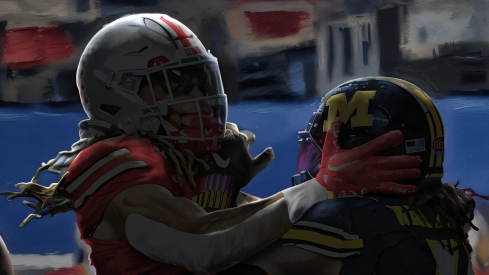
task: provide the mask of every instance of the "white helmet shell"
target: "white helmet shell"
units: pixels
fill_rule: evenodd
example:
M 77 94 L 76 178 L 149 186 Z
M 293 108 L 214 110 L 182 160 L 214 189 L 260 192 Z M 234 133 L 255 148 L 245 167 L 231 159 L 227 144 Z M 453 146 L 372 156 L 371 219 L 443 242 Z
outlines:
M 180 22 L 164 14 L 137 14 L 121 18 L 103 27 L 91 40 L 86 47 L 81 57 L 77 72 L 77 83 L 83 108 L 91 120 L 103 120 L 129 134 L 152 132 L 166 139 L 180 140 L 179 142 L 212 140 L 216 143 L 217 138 L 224 134 L 227 112 L 227 104 L 222 85 L 216 58 L 207 51 L 194 33 Z M 150 93 L 141 96 L 141 88 L 145 84 Z

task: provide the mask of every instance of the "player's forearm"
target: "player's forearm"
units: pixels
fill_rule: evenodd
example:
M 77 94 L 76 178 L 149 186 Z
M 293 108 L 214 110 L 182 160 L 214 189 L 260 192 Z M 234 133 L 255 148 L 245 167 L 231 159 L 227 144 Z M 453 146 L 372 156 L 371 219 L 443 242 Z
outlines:
M 281 192 L 269 197 L 249 203 L 241 205 L 235 208 L 226 209 L 209 213 L 205 213 L 204 215 L 199 215 L 198 219 L 194 220 L 194 223 L 192 227 L 195 230 L 188 230 L 189 233 L 204 234 L 211 233 L 217 231 L 225 230 L 242 222 L 257 214 L 257 212 L 264 208 L 277 202 L 284 197 Z M 284 215 L 287 215 L 285 211 Z
M 292 225 L 288 217 L 288 206 L 283 198 L 258 211 L 252 216 L 233 226 L 224 230 L 200 234 L 193 234 L 177 230 L 137 214 L 132 214 L 128 216 L 126 224 L 126 234 L 131 245 L 147 256 L 155 260 L 181 266 L 193 272 L 200 273 L 215 272 L 229 267 L 249 257 L 267 245 L 281 237 Z
M 270 197 L 234 208 L 210 213 L 204 213 L 191 220 L 188 220 L 188 224 L 193 224 L 187 226 L 183 231 L 191 233 L 204 234 L 227 229 L 253 216 L 261 209 L 277 202 L 279 199 L 284 198 L 288 209 L 287 214 L 291 223 L 298 220 L 311 206 L 320 201 L 327 199 L 327 195 L 324 189 L 314 178 L 300 185 L 286 189 Z
M 147 256 L 158 261 L 182 266 L 191 271 L 201 273 L 221 270 L 247 258 L 275 240 L 279 239 L 308 208 L 318 202 L 325 199 L 326 194 L 316 181 L 312 180 L 301 185 L 282 191 L 271 197 L 236 208 L 210 213 L 202 213 L 186 220 L 186 225 L 178 224 L 174 225 L 145 217 L 145 216 L 135 213 L 128 215 L 125 226 L 126 235 L 132 246 Z M 192 216 L 193 211 L 187 212 L 188 217 Z
M 277 201 L 284 196 L 281 192 L 268 198 L 236 208 L 222 210 L 208 213 L 201 207 L 195 203 L 183 197 L 175 197 L 166 189 L 160 186 L 152 184 L 143 185 L 135 186 L 124 191 L 114 198 L 106 209 L 107 213 L 106 217 L 110 220 L 111 225 L 117 232 L 118 238 L 122 240 L 127 240 L 125 232 L 126 217 L 131 214 L 135 213 L 183 232 L 198 234 L 205 234 L 225 230 L 245 220 L 255 214 L 256 212 Z

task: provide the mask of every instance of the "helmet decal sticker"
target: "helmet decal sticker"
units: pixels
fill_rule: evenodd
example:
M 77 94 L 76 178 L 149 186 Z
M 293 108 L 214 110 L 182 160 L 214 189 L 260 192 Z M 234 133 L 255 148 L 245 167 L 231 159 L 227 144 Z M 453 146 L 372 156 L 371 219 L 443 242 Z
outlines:
M 191 47 L 189 48 L 185 48 L 185 49 L 187 56 L 189 56 L 202 53 L 202 52 L 199 47 Z
M 424 152 L 425 150 L 425 139 L 423 138 L 419 138 L 421 139 L 407 140 L 405 142 L 406 148 L 406 152 L 407 154 L 419 152 Z
M 170 61 L 169 60 L 167 57 L 163 56 L 159 56 L 154 58 L 153 58 L 148 61 L 147 68 L 150 68 L 162 65 Z
M 434 150 L 434 153 L 437 158 L 443 160 L 444 154 L 444 136 L 439 136 L 441 137 L 436 137 L 433 141 L 433 145 L 432 150 Z
M 434 150 L 438 150 L 439 151 L 444 150 L 444 136 L 438 136 L 440 137 L 435 137 L 434 142 L 433 140 L 433 145 L 432 149 Z
M 371 114 L 368 114 L 369 101 L 375 97 L 376 91 L 358 91 L 352 97 L 348 103 L 347 101 L 345 93 L 337 94 L 330 97 L 326 102 L 326 106 L 329 106 L 328 119 L 324 123 L 323 127 L 323 131 L 330 130 L 333 119 L 337 117 L 336 116 L 337 112 L 339 112 L 341 116 L 344 125 L 350 118 L 351 120 L 352 127 L 361 126 L 371 126 L 373 117 Z M 356 111 L 355 115 L 352 114 Z
M 181 42 L 183 47 L 190 47 L 192 46 L 188 38 L 193 38 L 193 35 L 187 36 L 183 30 L 178 26 L 177 26 L 170 21 L 161 16 L 160 19 L 170 26 L 176 34 L 178 36 L 178 40 Z

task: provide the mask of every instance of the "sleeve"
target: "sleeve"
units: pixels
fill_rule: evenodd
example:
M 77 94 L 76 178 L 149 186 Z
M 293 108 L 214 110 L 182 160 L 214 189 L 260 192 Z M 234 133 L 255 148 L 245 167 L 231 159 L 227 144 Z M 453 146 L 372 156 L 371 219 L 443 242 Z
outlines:
M 284 190 L 282 192 L 287 202 L 288 209 L 290 221 L 294 223 L 299 220 L 306 211 L 312 206 L 317 203 L 328 199 L 327 193 L 325 188 L 314 178 L 303 183 Z
M 126 235 L 131 245 L 145 255 L 154 260 L 180 266 L 195 273 L 205 273 L 219 271 L 241 262 L 283 235 L 288 227 L 287 215 L 278 214 L 287 210 L 284 198 L 280 200 L 260 210 L 245 220 L 233 226 L 223 230 L 200 234 L 194 234 L 180 231 L 135 213 L 128 215 L 126 222 Z
M 161 157 L 155 153 L 150 142 L 145 139 L 126 136 L 115 139 L 108 139 L 95 144 L 83 150 L 71 164 L 61 182 L 58 192 L 65 197 L 73 201 L 74 209 L 77 214 L 77 222 L 82 231 L 83 236 L 87 237 L 93 233 L 93 229 L 100 221 L 107 206 L 115 196 L 124 190 L 135 185 L 161 181 L 163 179 L 168 179 L 168 174 L 161 166 Z

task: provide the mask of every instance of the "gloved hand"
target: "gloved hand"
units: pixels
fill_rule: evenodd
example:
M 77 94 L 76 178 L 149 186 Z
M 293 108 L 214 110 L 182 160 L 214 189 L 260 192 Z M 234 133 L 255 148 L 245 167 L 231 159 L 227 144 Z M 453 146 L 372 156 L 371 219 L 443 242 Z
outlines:
M 236 206 L 236 199 L 241 188 L 247 185 L 253 178 L 270 164 L 274 157 L 274 151 L 270 146 L 254 158 L 250 157 L 249 147 L 255 140 L 255 135 L 249 131 L 242 131 L 241 133 L 235 123 L 227 123 L 226 127 L 227 129 L 225 136 L 219 140 L 220 149 L 209 154 L 206 161 L 210 168 L 207 170 L 201 168 L 199 172 L 199 180 L 203 179 L 202 190 L 196 190 L 203 193 L 208 192 L 210 193 L 220 191 L 220 197 L 224 192 L 229 196 L 225 207 L 231 207 Z M 210 199 L 207 200 L 196 198 L 195 201 L 207 210 L 218 209 L 223 209 L 222 198 L 216 206 L 215 199 L 213 203 L 209 203 Z M 212 196 L 208 194 L 208 199 Z M 220 187 L 216 188 L 219 183 Z M 219 177 L 213 176 L 217 174 Z
M 358 196 L 368 193 L 402 194 L 405 195 L 416 193 L 416 186 L 402 185 L 393 182 L 398 180 L 414 178 L 419 178 L 422 172 L 417 168 L 421 163 L 421 158 L 418 156 L 376 156 L 376 154 L 388 148 L 399 145 L 403 140 L 403 134 L 399 131 L 391 131 L 361 146 L 351 149 L 341 149 L 337 140 L 341 122 L 337 117 L 332 124 L 331 130 L 327 131 L 322 152 L 322 161 L 316 178 L 319 183 L 325 187 L 328 193 L 328 198 L 335 198 L 353 196 Z
M 473 189 L 469 188 L 458 188 L 458 183 L 455 185 L 445 183 L 440 187 L 445 190 L 440 194 L 439 190 L 435 190 L 435 195 L 440 199 L 445 201 L 445 205 L 449 208 L 442 210 L 447 212 L 451 215 L 455 217 L 460 224 L 462 228 L 467 222 L 474 230 L 478 231 L 479 230 L 472 222 L 474 216 L 474 212 L 476 204 L 474 198 L 472 197 L 477 196 L 483 199 L 488 200 L 489 196 L 481 195 L 476 193 Z

